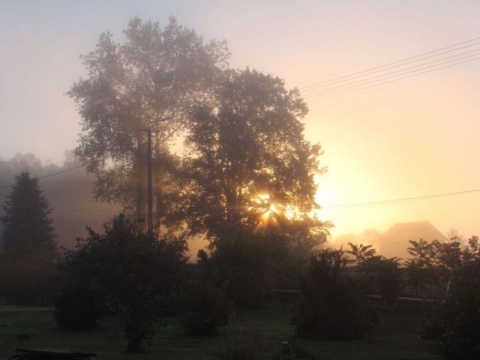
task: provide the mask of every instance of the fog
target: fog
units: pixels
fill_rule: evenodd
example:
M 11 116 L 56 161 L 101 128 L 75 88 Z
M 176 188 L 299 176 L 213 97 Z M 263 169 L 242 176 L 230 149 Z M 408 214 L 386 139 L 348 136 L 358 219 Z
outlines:
M 34 154 L 28 153 L 24 154 L 18 153 L 10 160 L 0 160 L 0 203 L 4 203 L 5 198 L 11 191 L 11 187 L 15 181 L 15 176 L 24 171 L 29 171 L 31 175 L 39 179 L 39 185 L 45 196 L 52 210 L 51 217 L 54 222 L 55 231 L 57 235 L 56 240 L 59 247 L 71 247 L 76 243 L 76 238 L 85 236 L 87 225 L 98 232 L 102 229 L 102 225 L 122 210 L 119 206 L 97 201 L 94 197 L 93 193 L 95 177 L 87 173 L 79 161 L 75 160 L 69 152 L 62 166 L 51 164 L 44 165 Z M 3 206 L 0 211 L 4 211 Z

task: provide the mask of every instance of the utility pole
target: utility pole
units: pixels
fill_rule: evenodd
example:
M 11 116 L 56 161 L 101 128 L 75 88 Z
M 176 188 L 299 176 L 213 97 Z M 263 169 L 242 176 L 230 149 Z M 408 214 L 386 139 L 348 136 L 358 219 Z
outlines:
M 153 231 L 153 200 L 152 177 L 152 132 L 149 127 L 147 130 L 147 176 L 148 180 L 147 185 L 147 207 L 148 205 L 147 226 L 148 232 L 150 235 Z
M 152 169 L 152 131 L 150 127 L 146 130 L 147 132 L 147 179 L 148 177 L 147 184 L 147 229 L 149 234 L 153 234 L 153 202 Z M 159 122 L 169 120 L 173 117 L 169 116 L 170 117 L 165 117 L 157 121 Z

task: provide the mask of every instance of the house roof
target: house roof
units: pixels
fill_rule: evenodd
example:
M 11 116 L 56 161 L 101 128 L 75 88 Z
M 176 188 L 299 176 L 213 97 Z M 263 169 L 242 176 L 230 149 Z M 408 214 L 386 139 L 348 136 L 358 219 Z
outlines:
M 415 222 L 395 224 L 386 232 L 380 236 L 375 245 L 378 251 L 378 253 L 388 258 L 395 257 L 406 259 L 411 257 L 407 250 L 410 245 L 409 241 L 412 240 L 417 241 L 421 239 L 429 242 L 435 240 L 442 242 L 448 241 L 447 237 L 431 224 L 427 221 L 421 221 L 419 222 Z

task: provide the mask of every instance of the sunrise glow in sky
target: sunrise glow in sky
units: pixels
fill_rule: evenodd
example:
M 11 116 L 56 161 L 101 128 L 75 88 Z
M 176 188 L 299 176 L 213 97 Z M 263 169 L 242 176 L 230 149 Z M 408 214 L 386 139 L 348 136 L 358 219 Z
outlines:
M 110 30 L 119 42 L 130 18 L 136 16 L 166 24 L 169 16 L 175 16 L 179 23 L 194 30 L 206 39 L 226 39 L 232 52 L 231 66 L 241 68 L 248 67 L 283 78 L 287 87 L 300 89 L 310 109 L 309 115 L 304 119 L 306 136 L 310 141 L 321 144 L 324 151 L 321 161 L 329 170 L 319 178 L 318 200 L 323 207 L 321 217 L 334 222 L 333 235 L 373 228 L 383 231 L 395 223 L 427 220 L 444 233 L 455 227 L 463 235 L 480 234 L 480 192 L 470 191 L 480 189 L 480 21 L 480 2 L 472 0 L 404 1 L 387 0 L 305 1 L 138 0 L 134 1 L 106 0 L 102 1 L 0 0 L 0 159 L 8 159 L 18 152 L 32 152 L 44 162 L 63 163 L 65 150 L 75 148 L 80 126 L 74 102 L 64 92 L 85 73 L 79 55 L 92 51 L 101 32 Z M 321 83 L 471 40 L 469 61 L 430 72 L 360 89 L 354 87 L 342 88 L 333 93 Z M 380 204 L 383 200 L 397 200 Z

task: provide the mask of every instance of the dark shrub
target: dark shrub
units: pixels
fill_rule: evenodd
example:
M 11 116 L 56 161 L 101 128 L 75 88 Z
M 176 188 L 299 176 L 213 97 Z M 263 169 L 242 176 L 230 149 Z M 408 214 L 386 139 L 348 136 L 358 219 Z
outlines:
M 61 288 L 55 305 L 56 307 L 54 315 L 58 325 L 61 329 L 76 330 L 85 330 L 94 328 L 103 315 L 103 306 L 99 292 L 84 284 L 71 282 L 63 285 Z
M 257 235 L 239 235 L 227 237 L 218 242 L 216 249 L 209 255 L 205 251 L 199 250 L 199 264 L 202 274 L 213 283 L 224 290 L 237 307 L 241 309 L 246 308 L 255 308 L 262 305 L 271 291 L 274 282 L 273 265 L 276 250 L 272 245 L 271 239 Z
M 434 310 L 430 317 L 425 330 L 425 337 L 439 341 L 438 350 L 445 359 L 460 360 L 480 359 L 480 260 L 475 260 L 466 262 L 453 271 L 452 278 L 448 293 L 444 302 L 440 303 Z
M 376 256 L 365 261 L 359 269 L 364 272 L 373 286 L 377 288 L 383 303 L 389 307 L 393 307 L 398 297 L 401 285 L 401 270 L 399 266 L 399 262 L 397 258 L 385 258 L 380 256 Z
M 304 279 L 302 286 L 302 298 L 293 319 L 297 335 L 305 337 L 324 337 L 334 340 L 348 340 L 362 338 L 370 323 L 367 309 L 363 294 L 359 285 L 355 280 L 344 271 L 348 260 L 344 256 L 342 251 L 326 249 L 312 255 L 308 272 Z
M 166 309 L 171 303 L 170 298 L 176 293 L 183 278 L 183 269 L 186 259 L 185 255 L 186 245 L 182 239 L 159 238 L 153 233 L 145 233 L 138 226 L 121 215 L 113 219 L 111 226 L 104 225 L 104 234 L 98 234 L 90 229 L 86 239 L 79 239 L 76 249 L 66 251 L 61 266 L 64 278 L 71 283 L 81 284 L 85 283 L 93 285 L 92 289 L 99 289 L 99 299 L 106 310 L 106 314 L 120 326 L 128 341 L 127 352 L 139 352 L 145 344 L 150 345 L 159 323 L 163 319 Z M 88 291 L 84 296 L 89 297 Z
M 226 326 L 229 318 L 233 312 L 233 304 L 226 294 L 221 290 L 215 286 L 204 281 L 198 281 L 187 285 L 184 290 L 180 302 L 180 325 L 185 332 L 190 335 L 209 335 L 216 334 L 220 328 Z

